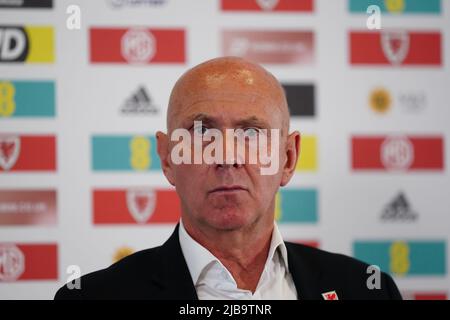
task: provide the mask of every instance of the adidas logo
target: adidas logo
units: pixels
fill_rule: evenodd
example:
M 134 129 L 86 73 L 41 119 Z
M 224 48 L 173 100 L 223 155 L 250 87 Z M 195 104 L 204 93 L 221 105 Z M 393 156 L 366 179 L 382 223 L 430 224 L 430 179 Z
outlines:
M 126 100 L 121 109 L 122 114 L 145 114 L 143 115 L 152 114 L 156 114 L 158 111 L 157 107 L 153 103 L 144 86 L 140 86 L 136 92 L 130 97 Z
M 394 221 L 398 220 L 403 221 L 414 221 L 418 218 L 418 214 L 411 209 L 410 205 L 402 191 L 399 195 L 385 207 L 382 214 L 381 219 L 387 221 Z

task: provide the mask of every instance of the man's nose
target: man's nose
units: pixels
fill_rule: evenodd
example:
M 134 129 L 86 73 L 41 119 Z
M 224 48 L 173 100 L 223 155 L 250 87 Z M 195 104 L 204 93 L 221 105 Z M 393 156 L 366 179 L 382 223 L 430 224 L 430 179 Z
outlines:
M 234 134 L 228 137 L 225 133 L 223 136 L 223 163 L 216 164 L 218 168 L 231 168 L 229 167 L 239 168 L 243 166 L 245 159 L 245 148 L 239 147 L 238 144 L 239 139 L 235 139 Z

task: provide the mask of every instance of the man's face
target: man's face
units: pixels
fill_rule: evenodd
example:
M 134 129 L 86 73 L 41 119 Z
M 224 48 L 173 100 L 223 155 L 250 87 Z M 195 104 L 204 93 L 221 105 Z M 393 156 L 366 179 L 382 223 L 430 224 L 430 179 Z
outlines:
M 248 160 L 243 164 L 204 164 L 182 164 L 176 165 L 172 163 L 174 182 L 177 192 L 181 199 L 183 213 L 198 222 L 214 228 L 231 230 L 240 228 L 250 225 L 260 218 L 269 215 L 271 220 L 274 207 L 274 196 L 280 184 L 280 169 L 275 175 L 261 175 L 259 160 L 256 164 L 249 164 Z M 262 129 L 280 129 L 282 124 L 281 114 L 275 100 L 264 92 L 240 90 L 233 89 L 229 91 L 206 91 L 202 94 L 195 95 L 195 98 L 185 100 L 175 117 L 174 123 L 177 128 L 183 128 L 189 130 L 193 141 L 195 135 L 207 134 L 207 130 L 213 128 L 220 130 L 223 134 L 223 160 L 230 160 L 231 150 L 230 140 L 226 140 L 225 129 L 241 129 L 248 133 L 255 133 Z M 195 120 L 201 120 L 203 128 L 193 127 Z M 245 152 L 248 156 L 249 144 L 247 139 Z M 172 148 L 178 142 L 170 142 Z M 270 150 L 270 139 L 268 139 L 268 150 Z M 203 148 L 209 143 L 205 141 Z M 237 153 L 237 148 L 232 152 Z M 192 155 L 194 150 L 192 145 Z

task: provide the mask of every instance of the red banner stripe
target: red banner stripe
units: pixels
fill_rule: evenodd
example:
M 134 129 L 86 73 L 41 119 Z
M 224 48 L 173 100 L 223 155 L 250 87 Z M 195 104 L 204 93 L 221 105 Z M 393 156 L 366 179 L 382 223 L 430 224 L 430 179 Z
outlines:
M 91 62 L 98 63 L 127 63 L 127 60 L 123 57 L 121 47 L 122 36 L 130 29 L 120 28 L 91 28 L 90 32 Z M 185 52 L 185 31 L 181 29 L 147 29 L 155 37 L 156 47 L 156 51 L 148 63 L 182 63 L 186 61 Z
M 441 34 L 438 32 L 409 32 L 409 49 L 404 61 L 400 64 L 409 65 L 442 65 L 441 48 Z M 375 64 L 382 65 L 391 64 L 382 48 L 381 39 L 381 33 L 377 32 L 350 32 L 350 60 L 351 64 Z
M 443 143 L 442 137 L 408 137 L 408 139 L 412 144 L 414 151 L 413 159 L 409 169 L 438 169 L 442 170 L 444 166 Z M 352 137 L 352 169 L 386 169 L 385 165 L 382 160 L 381 153 L 382 144 L 389 137 Z
M 444 293 L 416 293 L 414 296 L 414 300 L 447 300 L 447 295 Z
M 126 194 L 127 194 L 126 190 L 93 190 L 93 220 L 94 224 L 136 224 L 138 223 L 128 208 Z M 149 219 L 145 223 L 149 224 L 156 223 L 177 223 L 180 217 L 180 204 L 178 196 L 175 191 L 169 190 L 156 190 L 156 204 L 154 210 Z
M 20 136 L 20 152 L 15 164 L 7 171 L 56 171 L 56 138 L 53 136 Z M 0 172 L 4 170 L 0 166 Z
M 4 248 L 16 247 L 23 256 L 23 270 L 16 279 L 9 279 L 5 281 L 42 280 L 58 280 L 58 248 L 56 244 L 44 244 L 40 243 L 32 244 L 14 244 L 8 243 L 4 244 L 0 243 L 0 247 L 2 247 L 2 253 L 5 254 L 5 250 Z M 11 274 L 11 270 L 8 271 L 5 267 L 8 264 L 6 255 L 2 259 L 1 271 L 4 278 L 6 274 Z
M 270 11 L 299 11 L 312 12 L 314 9 L 314 0 L 279 0 L 276 4 Z M 259 5 L 257 0 L 222 0 L 221 4 L 222 10 L 227 11 L 263 11 L 262 5 Z

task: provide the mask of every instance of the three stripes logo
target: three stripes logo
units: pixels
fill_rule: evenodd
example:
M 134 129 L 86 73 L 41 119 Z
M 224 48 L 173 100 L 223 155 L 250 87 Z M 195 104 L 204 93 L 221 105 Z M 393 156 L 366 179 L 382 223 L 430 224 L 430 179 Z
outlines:
M 135 93 L 134 93 L 126 100 L 121 109 L 121 113 L 127 115 L 133 114 L 140 115 L 153 115 L 158 113 L 158 109 L 152 100 L 150 96 L 144 86 L 140 86 Z
M 401 192 L 385 207 L 382 213 L 381 219 L 384 221 L 414 221 L 418 218 L 418 214 L 412 209 L 410 204 L 403 192 Z

